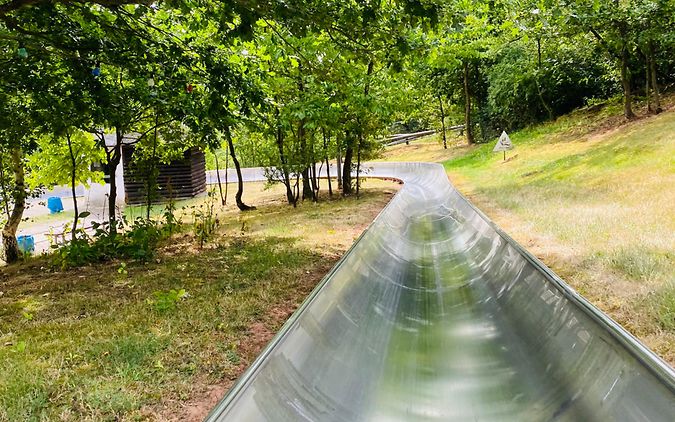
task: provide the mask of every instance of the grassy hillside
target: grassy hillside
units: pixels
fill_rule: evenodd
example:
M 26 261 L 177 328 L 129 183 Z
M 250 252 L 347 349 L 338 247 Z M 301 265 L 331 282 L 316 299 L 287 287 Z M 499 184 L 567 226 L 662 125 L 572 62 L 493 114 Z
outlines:
M 444 162 L 450 178 L 499 224 L 541 258 L 583 294 L 671 362 L 675 361 L 675 112 L 670 112 L 612 129 L 577 135 L 571 122 L 583 123 L 582 117 L 512 134 L 512 139 L 516 147 L 503 162 L 503 155 L 491 153 L 492 145 L 483 145 L 467 154 Z
M 390 149 L 385 154 L 385 160 L 426 159 L 435 154 L 443 162 L 453 183 L 507 232 L 542 260 L 581 293 L 671 363 L 675 364 L 675 110 L 627 123 L 622 118 L 618 107 L 610 106 L 598 111 L 579 111 L 550 123 L 512 133 L 511 138 L 515 146 L 504 162 L 502 153 L 491 153 L 495 142 L 474 147 L 460 146 L 462 139 L 455 139 L 456 145 L 444 152 L 435 139 Z

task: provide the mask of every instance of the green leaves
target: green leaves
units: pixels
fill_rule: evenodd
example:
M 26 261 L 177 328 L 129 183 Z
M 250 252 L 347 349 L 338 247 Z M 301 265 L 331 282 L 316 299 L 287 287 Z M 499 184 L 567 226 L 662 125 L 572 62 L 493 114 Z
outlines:
M 104 153 L 98 146 L 92 135 L 81 131 L 73 131 L 70 135 L 76 160 L 74 169 L 70 156 L 65 136 L 58 136 L 54 137 L 46 135 L 39 138 L 37 142 L 38 149 L 28 157 L 28 167 L 30 171 L 27 181 L 31 188 L 44 187 L 51 188 L 58 185 L 66 185 L 70 184 L 71 171 L 75 171 L 77 183 L 87 186 L 91 183 L 101 183 L 103 179 L 103 173 L 91 170 L 91 165 L 100 162 L 104 159 Z

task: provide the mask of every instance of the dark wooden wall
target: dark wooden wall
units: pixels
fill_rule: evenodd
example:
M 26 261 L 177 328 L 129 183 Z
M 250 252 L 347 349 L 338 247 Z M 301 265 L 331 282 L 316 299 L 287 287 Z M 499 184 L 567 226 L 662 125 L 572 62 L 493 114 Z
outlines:
M 175 160 L 169 164 L 157 164 L 158 173 L 157 180 L 157 187 L 153 193 L 153 202 L 162 202 L 171 199 L 182 199 L 191 198 L 206 191 L 206 171 L 205 156 L 203 152 L 197 148 L 192 148 L 184 152 L 183 159 Z M 147 200 L 147 192 L 146 194 L 148 170 L 142 165 L 134 161 L 134 145 L 124 145 L 122 150 L 123 154 L 123 161 L 125 200 L 127 204 L 144 204 Z

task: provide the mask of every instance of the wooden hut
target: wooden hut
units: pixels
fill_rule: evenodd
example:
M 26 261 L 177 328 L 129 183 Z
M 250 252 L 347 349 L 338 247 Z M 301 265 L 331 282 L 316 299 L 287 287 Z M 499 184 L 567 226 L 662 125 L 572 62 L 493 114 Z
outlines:
M 185 151 L 182 159 L 175 160 L 168 164 L 157 163 L 157 185 L 151 195 L 153 202 L 164 201 L 171 199 L 185 199 L 194 197 L 206 191 L 206 165 L 204 152 L 197 148 L 192 148 Z M 147 184 L 148 172 L 145 168 L 134 161 L 134 144 L 127 144 L 122 147 L 125 197 L 126 204 L 143 204 L 147 202 Z

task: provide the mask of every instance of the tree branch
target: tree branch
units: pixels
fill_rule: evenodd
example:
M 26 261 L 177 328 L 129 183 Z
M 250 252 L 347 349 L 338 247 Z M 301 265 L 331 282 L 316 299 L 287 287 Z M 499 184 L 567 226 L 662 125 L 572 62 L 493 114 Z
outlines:
M 589 30 L 594 36 L 605 50 L 612 56 L 617 60 L 621 60 L 621 56 L 615 52 L 599 33 L 593 27 L 589 26 Z

